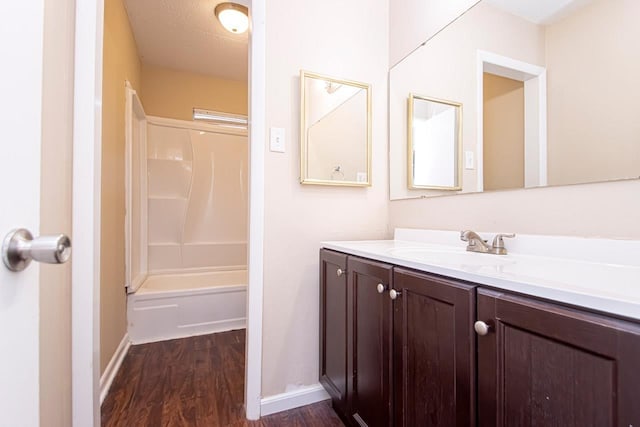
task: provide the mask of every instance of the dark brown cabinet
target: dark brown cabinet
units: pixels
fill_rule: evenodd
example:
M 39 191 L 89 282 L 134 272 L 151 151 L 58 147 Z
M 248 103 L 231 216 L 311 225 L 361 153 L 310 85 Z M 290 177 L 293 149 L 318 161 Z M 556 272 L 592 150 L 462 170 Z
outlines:
M 348 425 L 376 427 L 401 426 L 467 426 L 475 423 L 475 336 L 472 332 L 475 302 L 475 287 L 430 275 L 397 268 L 390 265 L 322 249 L 320 260 L 320 380 L 332 398 L 334 408 Z
M 478 293 L 478 319 L 487 323 L 490 327 L 487 335 L 478 337 L 478 418 L 480 426 L 528 426 L 532 425 L 585 426 L 640 426 L 640 325 L 513 295 L 481 289 Z
M 348 368 L 350 373 L 348 407 L 349 419 L 354 425 L 387 427 L 392 425 L 391 364 L 391 314 L 392 306 L 391 301 L 385 294 L 391 283 L 393 270 L 391 265 L 357 258 L 348 257 L 348 291 L 349 310 L 347 314 L 348 324 Z
M 394 300 L 394 369 L 395 425 L 404 427 L 423 426 L 469 426 L 475 424 L 475 336 L 473 330 L 475 299 L 475 287 L 441 278 L 395 267 L 393 286 L 401 294 Z
M 323 250 L 320 257 L 320 381 L 332 398 L 333 404 L 337 411 L 346 413 L 347 409 L 347 256 L 339 253 Z
M 320 275 L 320 380 L 332 397 L 334 407 L 346 424 L 353 426 L 556 426 L 640 426 L 640 324 L 517 295 L 485 289 L 476 285 L 322 249 Z M 473 331 L 476 321 L 478 333 Z

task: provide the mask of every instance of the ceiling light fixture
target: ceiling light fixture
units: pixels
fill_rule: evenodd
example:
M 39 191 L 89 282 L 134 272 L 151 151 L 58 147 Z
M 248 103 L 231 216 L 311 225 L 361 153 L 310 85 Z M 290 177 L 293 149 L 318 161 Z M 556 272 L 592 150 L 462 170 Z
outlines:
M 215 15 L 224 28 L 230 32 L 237 34 L 244 33 L 248 28 L 249 24 L 248 13 L 248 7 L 235 3 L 225 2 L 218 4 L 215 8 Z

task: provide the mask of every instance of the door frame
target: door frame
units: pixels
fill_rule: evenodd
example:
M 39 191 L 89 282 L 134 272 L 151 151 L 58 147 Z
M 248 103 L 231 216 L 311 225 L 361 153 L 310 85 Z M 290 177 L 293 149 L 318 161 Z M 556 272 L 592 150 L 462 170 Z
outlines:
M 477 96 L 476 100 L 477 132 L 476 162 L 477 178 L 477 191 L 481 193 L 484 189 L 483 147 L 484 143 L 483 129 L 484 125 L 484 72 L 519 81 L 524 82 L 525 116 L 525 188 L 547 185 L 547 93 L 546 68 L 531 64 L 487 51 L 477 50 Z M 528 158 L 535 161 L 533 167 L 529 166 Z
M 100 339 L 100 249 L 102 89 L 104 0 L 76 0 L 74 79 L 73 194 L 72 222 L 74 253 L 72 268 L 72 417 L 74 426 L 100 426 L 99 371 Z M 245 380 L 245 406 L 247 419 L 258 419 L 260 415 L 262 364 L 262 343 L 264 215 L 264 172 L 266 125 L 266 27 L 266 0 L 250 0 L 249 95 L 249 144 L 250 152 L 249 189 L 249 239 L 248 262 L 249 276 L 247 292 L 247 330 Z

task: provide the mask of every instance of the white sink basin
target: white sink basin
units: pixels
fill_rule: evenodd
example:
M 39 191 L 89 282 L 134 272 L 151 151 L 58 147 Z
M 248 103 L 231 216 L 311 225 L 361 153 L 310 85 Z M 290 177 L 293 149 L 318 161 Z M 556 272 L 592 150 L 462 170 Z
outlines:
M 469 267 L 481 267 L 485 266 L 490 267 L 509 265 L 515 262 L 506 256 L 502 255 L 481 254 L 467 251 L 463 249 L 457 250 L 422 248 L 394 248 L 389 250 L 392 256 L 404 258 L 408 260 L 413 260 L 430 264 L 438 264 L 450 266 Z
M 398 266 L 441 275 L 469 282 L 555 301 L 640 320 L 640 240 L 615 240 L 553 236 L 519 235 L 515 241 L 509 241 L 507 247 L 511 253 L 505 256 L 467 252 L 464 242 L 459 241 L 459 232 L 451 231 L 413 230 L 396 230 L 396 240 L 333 242 L 322 242 L 325 248 Z

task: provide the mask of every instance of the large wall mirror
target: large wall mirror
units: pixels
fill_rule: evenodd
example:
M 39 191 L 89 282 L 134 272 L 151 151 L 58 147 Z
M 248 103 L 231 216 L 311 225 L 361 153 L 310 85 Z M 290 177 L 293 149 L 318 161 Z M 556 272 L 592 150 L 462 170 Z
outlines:
M 390 70 L 389 108 L 390 120 L 390 196 L 392 200 L 463 193 L 640 178 L 640 85 L 636 83 L 640 72 L 640 50 L 636 47 L 640 36 L 640 0 L 574 0 L 552 1 L 526 0 L 482 0 L 450 24 Z M 461 119 L 461 147 L 457 158 L 441 154 L 436 165 L 433 157 L 425 156 L 421 159 L 409 149 L 412 137 L 410 102 L 413 93 L 432 99 L 445 99 L 464 106 L 464 114 Z M 410 184 L 415 174 L 428 175 L 437 167 L 452 170 L 461 163 L 462 174 L 459 190 L 423 188 Z M 443 142 L 451 138 L 449 134 L 440 136 Z
M 342 80 L 301 70 L 301 138 L 301 176 L 300 180 L 302 184 L 353 186 L 371 186 L 371 109 L 370 88 L 368 84 L 346 80 Z

